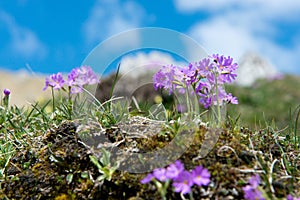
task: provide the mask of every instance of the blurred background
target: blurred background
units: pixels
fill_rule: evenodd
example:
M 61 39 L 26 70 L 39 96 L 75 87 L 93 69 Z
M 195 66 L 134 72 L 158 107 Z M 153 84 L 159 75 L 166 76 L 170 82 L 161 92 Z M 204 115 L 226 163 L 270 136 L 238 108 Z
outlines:
M 0 1 L 0 88 L 2 92 L 5 87 L 11 89 L 11 103 L 23 106 L 33 101 L 48 98 L 51 94 L 47 91 L 43 92 L 44 78 L 47 74 L 62 72 L 68 72 L 75 67 L 79 67 L 85 58 L 94 47 L 115 34 L 135 28 L 146 27 L 159 27 L 171 29 L 188 35 L 205 48 L 208 54 L 218 53 L 232 56 L 240 64 L 239 75 L 236 85 L 228 87 L 239 100 L 241 105 L 230 107 L 230 112 L 241 113 L 241 119 L 253 124 L 274 120 L 281 126 L 289 122 L 289 109 L 295 109 L 300 102 L 300 69 L 299 65 L 300 59 L 300 1 L 288 0 L 253 0 L 249 1 L 227 0 L 166 0 L 162 1 L 132 0 L 61 1 L 55 0 L 12 0 L 10 1 Z M 158 52 L 143 52 L 124 59 L 122 65 L 129 67 L 134 63 L 150 60 L 160 59 L 171 62 L 172 58 Z

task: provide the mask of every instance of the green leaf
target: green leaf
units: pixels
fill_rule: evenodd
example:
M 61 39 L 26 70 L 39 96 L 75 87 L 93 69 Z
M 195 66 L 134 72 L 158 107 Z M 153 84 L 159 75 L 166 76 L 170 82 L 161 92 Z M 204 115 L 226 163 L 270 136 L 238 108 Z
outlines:
M 100 160 L 101 164 L 104 166 L 110 166 L 110 156 L 111 156 L 110 152 L 104 149 L 102 149 L 102 156 Z
M 106 179 L 107 177 L 105 175 L 102 175 L 98 176 L 96 180 L 98 181 L 102 181 Z
M 91 161 L 95 164 L 96 167 L 100 170 L 102 167 L 95 156 L 90 155 L 89 157 Z
M 23 165 L 23 169 L 28 169 L 31 163 L 29 162 L 25 162 Z
M 89 175 L 87 171 L 83 171 L 85 172 L 81 172 L 81 178 L 85 178 L 84 179 L 88 178 L 88 174 Z
M 66 179 L 68 184 L 70 184 L 72 182 L 73 178 L 73 174 L 71 173 L 67 175 Z
M 108 176 L 110 173 L 110 171 L 108 167 L 101 167 L 103 168 L 99 169 L 99 172 Z

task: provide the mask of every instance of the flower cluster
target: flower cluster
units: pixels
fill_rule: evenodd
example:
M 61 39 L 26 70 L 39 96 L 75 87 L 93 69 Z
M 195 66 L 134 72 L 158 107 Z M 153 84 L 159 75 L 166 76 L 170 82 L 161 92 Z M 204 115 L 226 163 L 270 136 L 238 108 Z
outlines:
M 221 105 L 225 103 L 238 104 L 238 99 L 230 93 L 226 93 L 223 86 L 225 84 L 233 82 L 237 76 L 236 71 L 238 67 L 237 63 L 234 63 L 232 58 L 230 56 L 226 57 L 222 55 L 215 54 L 206 58 L 205 58 L 199 62 L 187 65 L 189 66 L 179 67 L 172 65 L 163 66 L 153 77 L 154 87 L 156 89 L 164 89 L 168 90 L 170 94 L 177 88 L 180 92 L 184 93 L 186 88 L 192 86 L 193 90 L 199 97 L 199 102 L 206 108 L 207 108 L 213 105 Z
M 258 188 L 260 183 L 260 179 L 259 175 L 256 174 L 256 175 L 250 178 L 249 183 L 247 186 L 243 187 L 244 194 L 244 198 L 247 200 L 265 200 L 265 199 L 262 194 L 262 193 Z
M 75 68 L 68 74 L 68 78 L 69 79 L 65 80 L 64 79 L 61 72 L 57 73 L 58 74 L 53 74 L 46 78 L 45 83 L 45 87 L 42 89 L 45 90 L 49 87 L 51 87 L 56 90 L 64 89 L 63 88 L 65 84 L 70 88 L 70 93 L 73 94 L 82 92 L 83 90 L 82 88 L 86 85 L 92 85 L 100 82 L 99 81 L 97 77 L 97 76 L 89 66 L 83 66 L 79 68 Z
M 179 192 L 183 194 L 186 194 L 191 192 L 191 188 L 193 185 L 202 186 L 207 186 L 210 182 L 210 174 L 207 169 L 202 167 L 203 166 L 197 166 L 194 170 L 190 171 L 185 170 L 183 163 L 182 163 L 178 160 L 171 164 L 166 168 L 159 168 L 155 169 L 152 173 L 148 174 L 145 178 L 141 180 L 141 183 L 144 184 L 148 183 L 152 181 L 161 181 L 159 182 L 173 181 L 172 185 L 173 185 L 175 192 Z

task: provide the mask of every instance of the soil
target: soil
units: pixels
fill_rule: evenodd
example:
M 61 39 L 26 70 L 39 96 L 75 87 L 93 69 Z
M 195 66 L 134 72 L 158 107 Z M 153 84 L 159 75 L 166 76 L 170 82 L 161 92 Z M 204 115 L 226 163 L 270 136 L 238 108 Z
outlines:
M 101 158 L 101 153 L 96 149 L 105 148 L 111 150 L 116 146 L 124 152 L 144 152 L 162 148 L 175 138 L 176 133 L 161 122 L 141 117 L 134 117 L 125 123 L 120 123 L 108 128 L 102 128 L 98 135 L 93 135 L 91 139 L 80 136 L 80 132 L 87 127 L 81 127 L 75 122 L 65 122 L 58 127 L 39 137 L 28 147 L 19 151 L 12 159 L 6 171 L 6 179 L 1 182 L 0 199 L 53 199 L 57 200 L 78 199 L 162 199 L 152 183 L 143 185 L 139 182 L 147 173 L 133 173 L 117 170 L 112 176 L 111 180 L 96 181 L 101 174 L 95 164 L 91 161 L 90 156 Z M 260 166 L 256 160 L 258 157 L 263 159 L 266 165 L 270 164 L 275 159 L 282 159 L 278 146 L 274 145 L 274 134 L 270 131 L 253 132 L 247 129 L 235 130 L 230 127 L 220 130 L 220 136 L 213 148 L 202 158 L 199 151 L 203 142 L 213 130 L 199 124 L 193 135 L 192 143 L 179 158 L 185 165 L 185 169 L 192 169 L 199 165 L 207 167 L 211 174 L 211 182 L 209 186 L 192 188 L 194 199 L 243 199 L 242 187 L 246 185 L 254 171 L 260 172 Z M 290 179 L 282 179 L 285 175 L 284 170 L 279 163 L 273 170 L 273 186 L 276 197 L 285 197 L 291 184 Z M 169 186 L 167 199 L 180 199 L 180 195 L 176 193 Z M 287 152 L 298 153 L 290 146 L 280 146 Z M 288 154 L 288 159 L 294 159 L 298 171 L 300 167 L 299 160 Z M 131 163 L 123 159 L 120 165 L 125 164 L 139 167 L 136 163 Z M 294 183 L 294 191 L 300 191 L 300 181 Z M 254 138 L 252 142 L 255 150 L 249 148 L 249 136 Z M 111 162 L 115 159 L 120 159 L 121 155 L 112 153 Z M 92 144 L 91 141 L 102 141 L 98 144 Z M 264 134 L 265 139 L 261 138 Z

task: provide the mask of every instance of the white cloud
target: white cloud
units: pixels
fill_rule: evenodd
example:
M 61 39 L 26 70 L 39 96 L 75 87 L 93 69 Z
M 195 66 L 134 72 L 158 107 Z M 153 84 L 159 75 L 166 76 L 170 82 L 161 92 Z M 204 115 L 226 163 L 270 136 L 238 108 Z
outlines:
M 237 2 L 239 0 L 217 0 L 213 1 L 209 0 L 175 0 L 175 5 L 178 10 L 184 12 L 192 12 L 200 10 L 216 11 L 220 9 L 221 8 L 225 9 L 229 6 L 227 5 L 232 5 L 232 4 Z
M 287 36 L 290 41 L 294 41 L 294 43 L 288 47 L 275 40 L 278 38 L 282 38 L 286 37 L 278 24 L 289 23 L 299 23 L 300 15 L 300 1 L 284 0 L 268 0 L 262 1 L 258 0 L 246 1 L 231 0 L 225 1 L 219 0 L 213 1 L 203 0 L 199 1 L 185 0 L 175 0 L 178 10 L 186 12 L 205 11 L 210 13 L 209 18 L 205 21 L 200 21 L 193 25 L 187 33 L 195 39 L 211 53 L 220 53 L 233 56 L 237 61 L 246 51 L 254 51 L 259 53 L 268 60 L 282 72 L 291 72 L 298 68 L 295 63 L 300 62 L 299 54 L 300 44 L 297 34 Z
M 113 35 L 130 29 L 139 27 L 144 16 L 144 12 L 143 8 L 139 5 L 132 1 L 108 0 L 98 0 L 95 5 L 92 9 L 89 16 L 87 20 L 83 26 L 83 32 L 87 43 L 89 44 L 102 41 L 104 39 Z
M 5 26 L 11 37 L 11 40 L 9 45 L 12 51 L 26 58 L 34 57 L 38 58 L 42 58 L 46 55 L 47 51 L 46 47 L 44 45 L 32 31 L 27 28 L 23 27 L 16 23 L 13 17 L 3 11 L 0 10 L 0 22 L 2 22 Z
M 216 52 L 230 55 L 234 57 L 240 57 L 243 51 L 249 50 L 255 48 L 255 40 L 250 33 L 245 30 L 241 27 L 236 26 L 231 23 L 220 18 L 215 19 L 211 20 L 204 23 L 198 23 L 192 27 L 189 33 L 192 37 L 198 41 L 208 50 L 209 54 Z
M 300 62 L 300 56 L 299 58 L 300 52 L 300 42 L 295 43 L 292 47 L 288 48 L 283 46 L 278 45 L 269 40 L 265 40 L 261 45 L 262 51 L 260 52 L 264 52 L 263 55 L 266 55 L 267 59 L 274 65 L 283 72 L 293 73 L 297 72 L 300 73 L 300 70 L 298 66 Z
M 293 48 L 288 48 L 274 42 L 271 37 L 274 33 L 271 28 L 269 29 L 257 28 L 260 26 L 249 26 L 245 25 L 243 17 L 236 15 L 235 21 L 230 19 L 230 16 L 222 15 L 213 18 L 202 23 L 200 22 L 196 24 L 189 30 L 189 34 L 203 45 L 208 50 L 209 54 L 218 53 L 232 56 L 237 62 L 246 51 L 254 51 L 259 53 L 267 59 L 282 72 L 292 72 L 297 67 L 296 64 L 300 62 L 299 54 L 300 52 L 300 42 L 294 44 Z M 268 26 L 268 24 L 264 25 L 262 22 L 261 27 Z
M 275 17 L 280 18 L 284 17 L 285 18 L 290 16 L 294 17 L 299 16 L 300 1 L 290 0 L 253 0 L 249 1 L 233 0 L 213 0 L 215 1 L 207 0 L 175 0 L 175 5 L 178 10 L 182 12 L 194 12 L 198 11 L 217 12 L 229 10 L 240 10 L 238 9 L 247 10 L 255 10 L 260 16 L 262 13 L 267 17 Z

